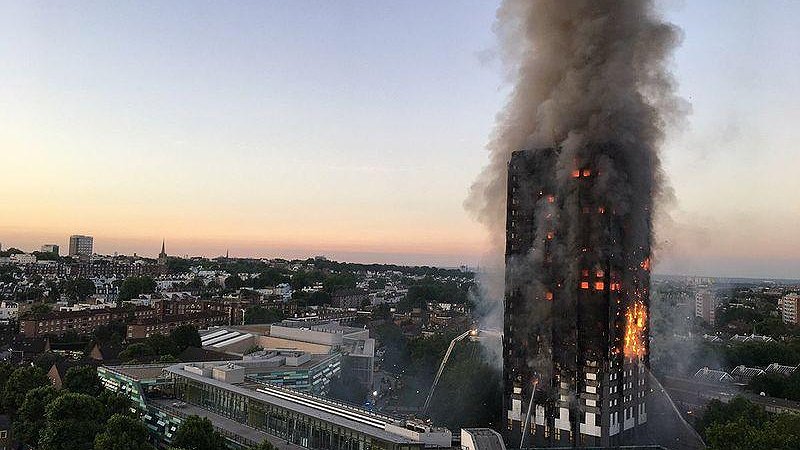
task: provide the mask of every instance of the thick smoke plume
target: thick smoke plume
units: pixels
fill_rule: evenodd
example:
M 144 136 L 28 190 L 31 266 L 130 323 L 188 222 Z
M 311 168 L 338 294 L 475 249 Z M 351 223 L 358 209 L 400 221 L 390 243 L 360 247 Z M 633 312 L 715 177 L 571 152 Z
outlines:
M 608 199 L 609 205 L 639 224 L 632 225 L 647 236 L 631 236 L 633 242 L 650 242 L 653 199 L 662 194 L 663 177 L 658 155 L 668 126 L 685 111 L 684 102 L 675 96 L 675 83 L 668 69 L 671 53 L 680 40 L 679 30 L 661 18 L 652 0 L 505 0 L 498 10 L 495 31 L 500 39 L 503 59 L 513 88 L 506 106 L 497 117 L 497 124 L 488 146 L 490 160 L 471 188 L 465 207 L 489 230 L 493 245 L 487 275 L 483 278 L 484 297 L 490 301 L 487 316 L 494 327 L 502 323 L 503 267 L 508 162 L 513 151 L 531 148 L 557 147 L 561 149 L 556 165 L 559 178 L 567 178 L 578 160 L 590 160 L 605 176 L 598 183 L 597 197 Z M 613 150 L 599 155 L 586 154 L 586 147 L 613 144 Z

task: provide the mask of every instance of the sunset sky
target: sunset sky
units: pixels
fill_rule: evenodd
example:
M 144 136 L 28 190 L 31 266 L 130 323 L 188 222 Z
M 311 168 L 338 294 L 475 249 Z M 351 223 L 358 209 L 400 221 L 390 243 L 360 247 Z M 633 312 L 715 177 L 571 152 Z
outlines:
M 96 251 L 156 255 L 165 237 L 169 254 L 218 256 L 230 248 L 232 256 L 303 257 L 321 254 L 348 261 L 447 265 L 478 264 L 488 245 L 484 230 L 462 209 L 468 187 L 486 161 L 485 145 L 510 89 L 499 62 L 492 27 L 497 3 L 483 0 L 421 1 L 256 1 L 235 3 L 186 1 L 152 2 L 41 2 L 0 0 L 0 243 L 34 251 L 43 243 L 59 243 L 65 251 L 69 234 L 93 234 Z M 670 223 L 660 223 L 657 273 L 800 278 L 800 27 L 796 26 L 800 1 L 663 1 L 665 16 L 683 29 L 684 42 L 675 55 L 674 71 L 682 96 L 693 105 L 685 128 L 673 131 L 662 155 L 676 198 Z

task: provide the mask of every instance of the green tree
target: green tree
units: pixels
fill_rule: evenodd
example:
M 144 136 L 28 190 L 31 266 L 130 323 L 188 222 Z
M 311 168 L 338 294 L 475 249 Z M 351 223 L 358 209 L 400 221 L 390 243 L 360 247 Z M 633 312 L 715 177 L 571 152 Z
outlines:
M 46 406 L 45 411 L 45 425 L 41 432 L 39 450 L 84 450 L 92 448 L 95 436 L 102 430 L 105 419 L 105 410 L 103 404 L 96 399 L 88 395 L 73 393 L 64 393 Z
M 185 282 L 184 288 L 188 290 L 193 293 L 197 293 L 203 290 L 205 286 L 203 282 L 200 278 L 194 278 L 186 283 Z
M 138 298 L 142 294 L 150 294 L 156 291 L 156 283 L 152 278 L 145 276 L 138 277 L 134 276 L 135 277 L 128 277 L 121 283 L 119 291 L 119 299 L 122 301 Z
M 32 366 L 21 366 L 13 371 L 6 382 L 3 394 L 3 404 L 5 408 L 15 411 L 18 410 L 24 401 L 28 392 L 36 388 L 50 385 L 50 381 L 45 372 L 38 367 Z
M 201 347 L 201 339 L 196 327 L 189 325 L 182 325 L 177 327 L 170 333 L 170 337 L 176 345 L 178 352 L 181 352 L 188 347 Z
M 47 295 L 45 300 L 50 303 L 57 302 L 61 295 L 61 290 L 58 283 L 51 281 L 47 281 L 46 284 Z
M 343 289 L 350 289 L 355 288 L 356 284 L 355 276 L 351 273 L 341 273 L 328 276 L 323 282 L 323 289 L 329 294 L 333 294 L 336 290 Z
M 155 334 L 148 337 L 145 341 L 147 345 L 151 347 L 156 355 L 161 356 L 170 355 L 174 356 L 178 354 L 179 350 L 177 344 L 171 337 L 160 334 Z
M 16 254 L 24 254 L 25 252 L 21 250 L 14 247 L 11 247 L 6 250 L 2 251 L 0 251 L 0 256 L 6 257 L 9 256 Z
M 175 274 L 186 273 L 190 271 L 191 262 L 185 259 L 176 257 L 168 257 L 166 265 L 168 273 Z
M 35 366 L 40 368 L 45 371 L 49 371 L 49 370 L 55 363 L 60 362 L 64 360 L 63 356 L 50 351 L 41 354 L 36 357 L 33 362 Z
M 99 401 L 105 405 L 105 411 L 107 416 L 120 415 L 132 415 L 133 404 L 130 397 L 121 393 L 117 393 L 104 390 L 98 397 Z
M 48 252 L 34 251 L 32 253 L 38 261 L 59 261 L 60 259 L 59 254 L 52 252 Z
M 773 419 L 768 421 L 760 426 L 755 425 L 742 416 L 734 421 L 715 423 L 706 430 L 707 443 L 709 450 L 759 450 L 763 449 L 782 450 L 794 450 L 800 448 L 800 417 L 793 414 L 779 414 Z
M 73 280 L 69 280 L 65 281 L 62 287 L 65 295 L 74 302 L 80 302 L 85 300 L 90 295 L 95 293 L 95 284 L 90 280 L 84 277 L 80 277 Z
M 322 306 L 331 304 L 331 296 L 328 292 L 322 291 L 314 291 L 307 297 L 306 304 L 310 306 Z
M 117 414 L 110 417 L 106 425 L 105 430 L 96 436 L 94 442 L 94 450 L 154 450 L 154 447 L 148 443 L 148 433 L 147 429 L 141 421 L 136 418 L 124 415 Z
M 67 370 L 64 380 L 63 387 L 71 392 L 84 394 L 96 397 L 104 390 L 97 374 L 97 370 L 91 366 L 81 366 L 79 367 L 72 367 Z
M 44 317 L 52 311 L 51 307 L 44 303 L 38 302 L 32 304 L 30 308 L 27 312 L 26 315 L 34 319 L 40 319 Z
M 152 347 L 146 343 L 143 342 L 133 343 L 127 346 L 119 355 L 119 359 L 124 362 L 132 362 L 130 361 L 143 362 L 150 361 L 157 356 L 156 355 Z
M 10 376 L 17 367 L 6 362 L 0 362 L 0 402 L 2 402 L 2 397 L 3 391 L 8 380 Z
M 264 441 L 263 441 L 259 444 L 255 446 L 251 446 L 249 450 L 276 450 L 276 447 L 269 441 L 265 439 Z
M 116 320 L 108 324 L 97 326 L 93 332 L 94 341 L 98 343 L 107 343 L 107 342 L 120 344 L 125 339 L 127 328 L 126 322 L 122 320 Z
M 253 345 L 249 347 L 243 352 L 243 355 L 249 355 L 249 354 L 264 350 L 264 348 L 258 345 Z
M 240 289 L 243 285 L 243 281 L 236 273 L 227 277 L 224 281 L 224 285 L 226 289 L 233 290 Z
M 280 310 L 273 308 L 266 308 L 256 305 L 246 308 L 244 316 L 246 325 L 247 324 L 274 323 L 282 320 L 286 317 Z
M 52 386 L 43 386 L 31 390 L 26 394 L 25 399 L 17 412 L 13 425 L 13 429 L 15 438 L 22 442 L 34 447 L 38 444 L 40 436 L 40 430 L 45 426 L 45 420 L 44 416 L 47 405 L 57 398 L 61 393 Z
M 226 447 L 226 440 L 221 434 L 214 430 L 213 426 L 208 418 L 202 418 L 193 415 L 186 418 L 176 431 L 172 443 L 173 447 L 189 450 L 218 450 Z
M 255 279 L 247 281 L 246 285 L 254 288 L 259 289 L 271 286 L 275 286 L 282 283 L 288 283 L 291 279 L 277 269 L 269 268 L 259 274 Z
M 381 304 L 373 310 L 372 314 L 373 318 L 377 319 L 388 320 L 392 318 L 392 314 L 390 308 L 387 304 Z

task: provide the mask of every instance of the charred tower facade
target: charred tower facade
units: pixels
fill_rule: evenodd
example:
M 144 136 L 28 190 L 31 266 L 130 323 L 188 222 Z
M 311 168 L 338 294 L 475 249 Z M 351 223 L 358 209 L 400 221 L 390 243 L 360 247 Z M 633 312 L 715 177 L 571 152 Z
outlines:
M 648 389 L 648 312 L 652 194 L 640 189 L 650 189 L 649 172 L 637 181 L 634 167 L 643 163 L 611 143 L 564 151 L 552 148 L 514 151 L 508 167 L 506 242 L 506 289 L 504 311 L 504 405 L 508 446 L 536 447 L 551 446 L 605 446 L 621 444 L 647 421 L 646 396 Z

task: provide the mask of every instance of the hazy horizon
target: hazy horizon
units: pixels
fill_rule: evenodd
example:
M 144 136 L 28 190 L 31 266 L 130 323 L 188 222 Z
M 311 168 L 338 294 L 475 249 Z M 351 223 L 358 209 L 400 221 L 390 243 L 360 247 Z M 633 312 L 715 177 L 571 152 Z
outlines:
M 184 255 L 272 257 L 325 255 L 346 261 L 455 266 L 480 264 L 488 237 L 461 207 L 469 186 L 487 160 L 485 146 L 508 93 L 492 30 L 497 2 L 429 2 L 248 3 L 239 9 L 213 3 L 177 1 L 164 4 L 0 2 L 0 108 L 3 187 L 0 244 L 32 251 L 47 243 L 58 243 L 65 254 L 69 234 L 92 234 L 97 252 L 156 256 L 165 237 L 169 254 Z M 800 9 L 800 2 L 664 2 L 666 17 L 682 28 L 684 37 L 673 64 L 680 95 L 693 105 L 685 128 L 672 131 L 662 157 L 676 199 L 670 225 L 660 223 L 655 272 L 708 276 L 800 278 L 800 234 L 795 223 L 800 212 L 800 178 L 791 173 L 800 163 L 800 130 L 793 126 L 800 104 L 800 91 L 794 81 L 800 67 L 800 32 L 793 21 Z

